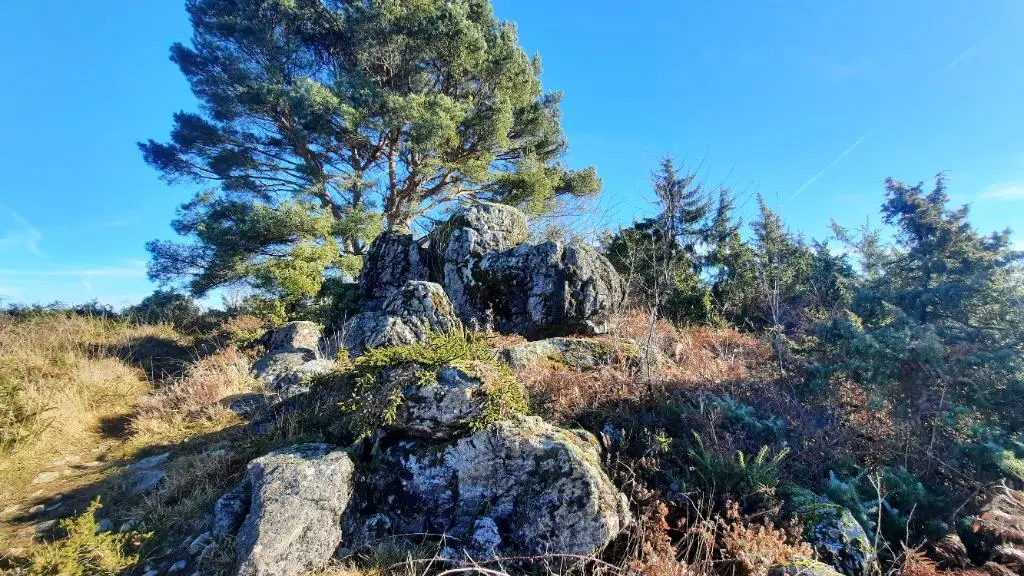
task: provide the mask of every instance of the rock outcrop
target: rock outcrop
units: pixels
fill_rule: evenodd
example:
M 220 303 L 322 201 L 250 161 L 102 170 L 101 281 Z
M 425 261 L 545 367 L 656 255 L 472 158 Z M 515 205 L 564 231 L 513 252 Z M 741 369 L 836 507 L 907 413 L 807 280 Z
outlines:
M 303 574 L 324 567 L 333 556 L 342 536 L 338 520 L 348 504 L 352 491 L 353 463 L 346 452 L 326 444 L 305 444 L 270 453 L 251 462 L 241 486 L 221 498 L 215 509 L 214 532 L 219 535 L 230 531 L 245 510 L 245 518 L 238 529 L 236 543 L 239 576 L 287 576 Z
M 454 333 L 462 330 L 462 324 L 456 315 L 452 304 L 439 284 L 422 281 L 407 281 L 402 287 L 391 294 L 383 304 L 380 310 L 365 310 L 354 316 L 345 323 L 343 331 L 343 344 L 351 355 L 361 355 L 366 349 L 415 343 L 426 343 L 430 333 Z
M 609 261 L 594 248 L 577 240 L 566 245 L 553 241 L 525 245 L 527 234 L 525 217 L 512 207 L 484 202 L 474 202 L 462 208 L 430 236 L 431 261 L 441 263 L 435 269 L 460 318 L 471 327 L 496 329 L 501 332 L 522 334 L 530 338 L 564 334 L 599 334 L 607 332 L 623 298 L 623 288 L 621 280 Z
M 596 335 L 607 332 L 624 296 L 622 282 L 612 265 L 596 249 L 580 241 L 527 244 L 528 228 L 525 215 L 511 206 L 473 200 L 456 211 L 447 222 L 436 227 L 427 238 L 429 246 L 425 251 L 409 234 L 384 233 L 371 243 L 360 277 L 361 311 L 344 325 L 344 344 L 354 356 L 367 348 L 421 341 L 425 329 L 454 329 L 454 317 L 474 329 L 494 329 L 501 332 L 521 334 L 531 338 L 572 334 Z M 437 309 L 416 309 L 415 303 L 438 302 Z
M 371 244 L 364 259 L 364 263 L 360 273 L 359 292 L 362 299 L 362 311 L 379 310 L 387 299 L 404 287 L 408 281 L 428 280 L 428 272 L 426 254 L 410 234 L 394 232 L 382 232 Z
M 271 332 L 267 353 L 253 365 L 253 375 L 271 391 L 286 398 L 308 390 L 306 384 L 310 378 L 328 372 L 333 367 L 333 362 L 317 357 L 322 333 L 320 326 L 313 322 L 300 321 L 283 324 Z
M 400 392 L 403 400 L 396 410 L 393 420 L 385 425 L 385 430 L 400 435 L 438 440 L 445 440 L 453 438 L 464 432 L 485 417 L 491 386 L 497 385 L 473 374 L 473 366 L 464 364 L 460 366 L 446 366 L 437 371 L 433 378 L 424 380 L 418 367 L 409 365 L 389 369 L 383 376 L 382 390 Z
M 584 556 L 597 553 L 632 520 L 626 501 L 600 467 L 600 445 L 590 433 L 562 429 L 521 413 L 525 406 L 521 388 L 507 369 L 487 360 L 460 360 L 432 369 L 406 361 L 382 368 L 372 393 L 399 400 L 386 418 L 374 419 L 379 427 L 353 474 L 347 453 L 325 445 L 302 445 L 253 460 L 241 486 L 225 494 L 216 505 L 212 531 L 217 537 L 236 533 L 239 574 L 292 574 L 297 568 L 312 569 L 323 566 L 339 544 L 344 551 L 384 538 L 413 534 L 444 535 L 444 557 L 455 560 L 529 556 L 547 553 Z
M 875 573 L 877 568 L 877 554 L 871 541 L 863 528 L 846 508 L 826 501 L 818 501 L 802 505 L 797 511 L 797 515 L 804 524 L 804 540 L 813 547 L 819 558 L 847 576 L 869 576 Z
M 383 449 L 372 474 L 362 478 L 365 485 L 345 523 L 356 544 L 395 534 L 420 533 L 445 534 L 452 549 L 445 554 L 454 558 L 487 558 L 537 555 L 547 553 L 581 555 L 595 554 L 631 521 L 626 501 L 599 467 L 599 444 L 589 434 L 558 429 L 535 417 L 524 417 L 503 421 L 443 446 L 416 439 L 402 439 Z

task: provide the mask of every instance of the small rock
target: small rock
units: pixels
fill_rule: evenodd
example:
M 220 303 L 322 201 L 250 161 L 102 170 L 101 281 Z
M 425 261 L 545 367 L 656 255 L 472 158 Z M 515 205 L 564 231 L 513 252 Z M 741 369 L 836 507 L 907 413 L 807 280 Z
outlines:
M 166 477 L 166 472 L 159 470 L 141 470 L 130 477 L 128 491 L 133 495 L 140 495 L 153 491 Z
M 170 455 L 170 452 L 163 453 L 148 457 L 141 460 L 132 465 L 132 468 L 136 470 L 150 470 L 165 463 L 168 459 Z
M 187 566 L 187 562 L 184 560 L 180 560 L 171 565 L 168 569 L 168 574 L 173 574 L 178 573 L 184 571 Z
M 129 519 L 122 524 L 118 532 L 124 533 L 129 532 L 135 529 L 138 525 L 138 521 L 135 519 Z
M 97 525 L 96 534 L 99 534 L 113 531 L 114 526 L 113 523 L 110 519 L 104 518 L 97 521 Z
M 54 519 L 41 522 L 35 525 L 34 529 L 36 533 L 41 534 L 49 531 L 53 529 L 57 524 L 57 520 Z
M 159 576 L 159 571 L 155 569 L 151 569 L 144 572 L 142 576 Z
M 194 539 L 188 546 L 188 553 L 192 556 L 199 556 L 206 548 L 209 545 L 214 541 L 210 532 L 204 532 Z
M 297 576 L 326 566 L 340 543 L 342 533 L 339 519 L 346 508 L 352 491 L 353 464 L 347 452 L 325 444 L 306 444 L 278 450 L 249 463 L 244 483 L 250 488 L 251 496 L 250 510 L 237 535 L 236 546 L 239 576 Z
M 249 494 L 244 484 L 225 493 L 216 503 L 212 523 L 212 534 L 219 537 L 234 534 L 242 523 L 249 506 Z
M 832 567 L 819 561 L 810 561 L 806 562 L 796 562 L 772 567 L 768 571 L 767 576 L 843 576 Z
M 35 484 L 49 483 L 59 478 L 61 474 L 59 471 L 47 471 L 39 474 L 33 479 L 32 483 Z
M 90 469 L 99 467 L 103 465 L 103 463 L 97 460 L 93 460 L 93 461 L 82 463 L 75 466 L 75 468 L 80 469 Z
M 28 513 L 31 515 L 36 515 L 41 513 L 46 510 L 46 506 L 42 504 L 33 506 L 29 509 Z

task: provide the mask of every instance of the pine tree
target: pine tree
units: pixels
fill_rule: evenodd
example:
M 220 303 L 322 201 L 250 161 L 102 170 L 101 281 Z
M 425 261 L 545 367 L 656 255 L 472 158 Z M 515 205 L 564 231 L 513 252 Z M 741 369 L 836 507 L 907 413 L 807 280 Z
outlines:
M 218 188 L 183 206 L 173 228 L 194 241 L 187 243 L 153 242 L 150 275 L 157 281 L 188 279 L 196 295 L 229 283 L 273 284 L 276 290 L 309 294 L 328 275 L 350 271 L 380 228 L 407 230 L 419 216 L 464 197 L 490 198 L 542 213 L 563 198 L 595 194 L 601 186 L 594 170 L 570 171 L 561 162 L 567 147 L 559 122 L 559 94 L 541 90 L 539 59 L 529 59 L 518 44 L 515 26 L 495 20 L 489 0 L 371 0 L 364 2 L 328 0 L 188 0 L 187 7 L 195 33 L 190 46 L 175 43 L 170 52 L 200 102 L 200 113 L 176 113 L 170 141 L 140 143 L 145 159 L 169 181 L 188 181 Z

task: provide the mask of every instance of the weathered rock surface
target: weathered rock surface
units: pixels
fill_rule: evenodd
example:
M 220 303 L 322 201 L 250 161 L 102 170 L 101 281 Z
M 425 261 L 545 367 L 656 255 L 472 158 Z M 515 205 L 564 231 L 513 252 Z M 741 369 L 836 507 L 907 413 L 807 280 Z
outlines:
M 519 333 L 531 338 L 568 333 L 598 334 L 606 332 L 624 294 L 621 280 L 610 263 L 596 249 L 576 240 L 566 245 L 552 241 L 536 244 L 524 244 L 527 236 L 526 218 L 512 207 L 484 202 L 472 202 L 457 212 L 431 235 L 432 261 L 443 263 L 437 273 L 461 320 L 474 328 L 493 328 L 505 333 Z
M 236 546 L 239 576 L 297 575 L 321 568 L 328 563 L 341 539 L 341 528 L 338 520 L 348 504 L 352 491 L 353 464 L 347 452 L 326 444 L 304 444 L 273 452 L 250 462 L 241 490 L 248 495 L 247 514 L 237 533 Z M 235 505 L 217 503 L 218 512 L 226 512 L 219 523 L 215 515 L 215 528 L 229 524 L 227 510 Z M 240 500 L 245 497 L 235 492 L 232 498 Z
M 307 384 L 310 378 L 330 371 L 333 365 L 331 361 L 318 358 L 321 329 L 316 323 L 300 321 L 283 324 L 272 331 L 269 341 L 268 352 L 253 365 L 252 372 L 268 389 L 285 398 L 307 391 Z
M 428 533 L 447 535 L 456 546 L 475 558 L 553 553 L 590 555 L 608 543 L 631 519 L 624 496 L 618 492 L 600 468 L 598 442 L 590 435 L 556 428 L 535 417 L 523 417 L 495 423 L 480 431 L 443 445 L 415 439 L 400 440 L 381 450 L 372 472 L 361 476 L 359 493 L 344 521 L 355 545 L 389 534 Z
M 634 356 L 637 352 L 637 345 L 630 340 L 607 340 L 591 338 L 578 338 L 557 337 L 529 342 L 503 348 L 501 358 L 514 370 L 523 370 L 548 364 L 554 364 L 584 370 L 589 370 L 608 365 L 621 358 Z
M 805 562 L 793 563 L 772 567 L 767 571 L 767 576 L 839 576 L 839 574 L 833 567 L 818 561 L 809 561 Z
M 485 379 L 472 374 L 475 366 L 464 365 L 459 367 L 446 366 L 437 371 L 433 379 L 421 380 L 418 368 L 414 366 L 407 366 L 390 369 L 383 375 L 383 389 L 399 391 L 403 398 L 393 421 L 384 426 L 384 430 L 402 435 L 439 440 L 450 439 L 465 432 L 471 423 L 480 421 L 484 416 L 490 385 Z M 479 370 L 487 370 L 486 366 L 480 363 Z
M 452 303 L 439 284 L 422 281 L 409 281 L 387 299 L 379 311 L 374 310 L 364 311 L 354 316 L 346 322 L 343 331 L 343 343 L 350 354 L 359 355 L 371 348 L 426 342 L 430 333 L 454 333 L 462 330 L 462 323 L 456 315 Z
M 428 280 L 427 256 L 411 235 L 395 232 L 382 232 L 371 244 L 364 259 L 364 264 L 360 274 L 359 289 L 363 299 L 362 306 L 364 311 L 379 310 L 390 296 L 402 289 L 408 281 Z
M 275 328 L 270 335 L 268 347 L 268 354 L 295 352 L 305 352 L 316 354 L 321 336 L 321 327 L 315 323 L 307 321 L 296 321 L 283 324 Z
M 868 576 L 875 573 L 877 566 L 877 554 L 867 534 L 851 513 L 846 508 L 832 503 L 819 501 L 805 504 L 798 509 L 797 514 L 804 524 L 803 539 L 813 547 L 821 560 L 829 564 L 847 576 Z

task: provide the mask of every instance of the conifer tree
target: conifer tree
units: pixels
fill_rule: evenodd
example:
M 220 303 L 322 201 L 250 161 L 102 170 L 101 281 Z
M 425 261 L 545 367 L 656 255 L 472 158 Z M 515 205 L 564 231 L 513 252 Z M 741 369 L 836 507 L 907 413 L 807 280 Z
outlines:
M 478 197 L 516 204 L 532 212 L 544 212 L 564 197 L 594 195 L 601 186 L 592 168 L 572 172 L 561 163 L 567 146 L 559 121 L 559 94 L 542 91 L 539 59 L 528 57 L 519 46 L 515 26 L 495 19 L 489 0 L 372 0 L 361 2 L 334 0 L 187 0 L 194 35 L 190 46 L 175 43 L 170 52 L 200 102 L 200 112 L 177 112 L 169 142 L 148 141 L 139 145 L 147 162 L 170 181 L 191 181 L 212 189 L 182 207 L 173 229 L 192 240 L 188 243 L 152 242 L 150 275 L 157 281 L 190 280 L 191 290 L 199 295 L 214 287 L 240 281 L 289 293 L 310 294 L 323 282 L 323 274 L 352 273 L 368 243 L 380 229 L 405 230 L 420 216 L 461 198 Z

